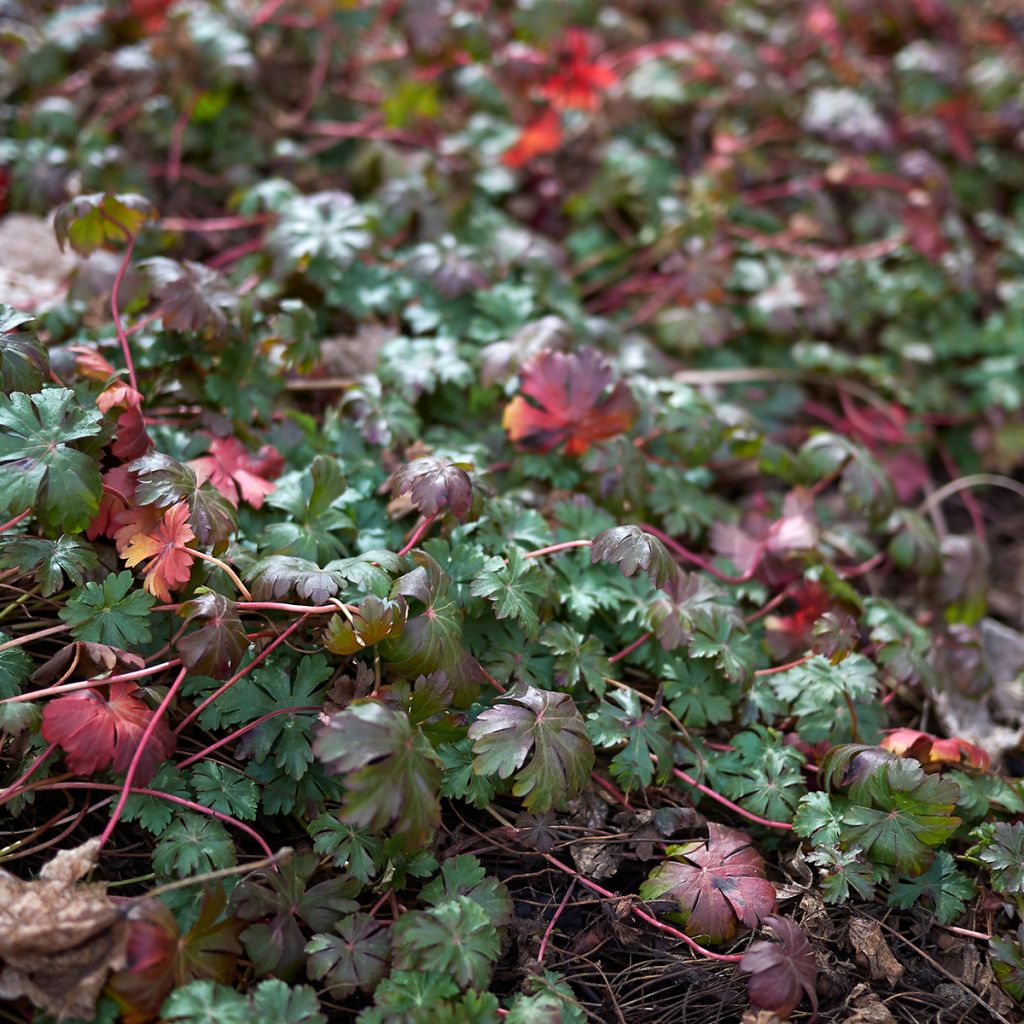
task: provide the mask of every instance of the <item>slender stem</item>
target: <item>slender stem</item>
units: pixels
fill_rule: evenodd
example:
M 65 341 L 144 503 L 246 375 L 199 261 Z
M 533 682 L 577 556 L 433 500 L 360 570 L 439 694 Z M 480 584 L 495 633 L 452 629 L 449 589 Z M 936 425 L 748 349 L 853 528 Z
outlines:
M 104 211 L 100 210 L 101 216 L 119 228 L 126 237 L 128 245 L 114 280 L 112 288 L 110 304 L 112 317 L 119 342 L 121 346 L 129 377 L 129 383 L 134 390 L 138 391 L 138 383 L 130 348 L 129 340 L 119 313 L 119 291 L 130 262 L 135 242 L 135 236 L 125 225 Z
M 576 548 L 593 546 L 591 540 L 580 539 L 560 543 L 548 546 L 525 553 L 522 557 L 526 559 L 532 558 Z
M 294 853 L 294 848 L 284 846 L 276 853 L 253 862 L 206 872 L 164 884 L 141 895 L 138 899 L 152 899 L 180 889 L 243 873 L 247 873 L 288 861 Z
M 626 657 L 645 643 L 654 635 L 650 630 L 623 649 L 607 659 L 610 664 L 618 662 Z
M 115 683 L 132 681 L 160 673 L 181 664 L 180 660 L 176 659 L 141 669 L 104 678 L 83 681 L 51 687 L 20 694 L 0 700 L 0 706 L 11 703 L 30 702 L 46 697 L 62 695 L 68 693 Z
M 602 788 L 608 793 L 623 807 L 628 810 L 631 809 L 627 796 L 616 787 L 608 780 L 595 771 L 590 772 L 592 781 Z
M 537 960 L 538 966 L 543 961 L 547 946 L 554 928 L 559 918 L 563 912 L 576 883 L 576 879 L 573 879 L 569 884 L 550 921 L 544 933 L 537 955 Z
M 236 611 L 276 611 L 299 614 L 304 616 L 337 613 L 340 609 L 340 602 L 317 606 L 309 606 L 269 601 L 240 601 L 236 603 Z M 182 607 L 182 602 L 152 606 L 152 612 L 174 612 Z M 351 611 L 358 610 L 356 605 L 344 605 Z
M 920 515 L 925 514 L 951 496 L 965 489 L 981 486 L 999 487 L 1024 497 L 1024 485 L 1012 478 L 1003 475 L 982 473 L 971 475 L 954 480 L 944 485 L 926 497 L 917 508 L 916 512 Z
M 276 709 L 241 727 L 233 732 L 178 763 L 177 768 L 183 769 L 209 755 L 270 719 L 285 714 L 293 714 L 320 711 L 320 706 L 296 706 Z
M 397 554 L 401 557 L 407 554 L 416 545 L 438 517 L 439 513 L 435 512 L 422 520 L 417 526 L 407 542 Z
M 0 525 L 0 533 L 2 533 L 16 525 L 32 513 L 32 508 L 30 507 L 4 523 Z
M 206 698 L 190 712 L 175 730 L 176 734 L 180 734 L 188 724 L 200 715 L 202 711 L 248 673 L 265 660 L 275 648 L 281 644 L 305 622 L 304 615 L 286 629 L 259 654 L 250 662 L 236 673 L 212 694 Z
M 231 816 L 190 800 L 162 791 L 138 787 L 132 787 L 129 794 L 154 797 L 173 803 L 192 811 L 216 818 L 237 828 L 247 834 L 258 844 L 268 857 L 272 857 L 273 853 L 263 837 L 254 829 L 245 823 Z M 117 792 L 122 788 L 115 784 L 79 781 L 37 784 L 27 787 L 34 791 L 84 789 L 91 789 L 112 792 Z
M 23 593 L 0 611 L 0 622 L 28 601 L 40 591 L 42 584 L 38 584 Z
M 775 821 L 763 818 L 748 811 L 734 803 L 712 789 L 704 785 L 680 769 L 673 767 L 672 772 L 675 776 L 732 811 L 753 822 L 763 826 L 780 830 L 791 831 L 793 826 L 789 823 Z
M 233 569 L 220 559 L 213 555 L 196 549 L 189 549 L 190 553 L 195 557 L 214 565 L 218 567 L 227 574 L 246 601 L 251 601 L 252 595 Z
M 69 631 L 70 626 L 64 624 L 60 624 L 0 643 L 0 652 L 12 648 L 25 645 L 39 639 Z
M 480 670 L 487 682 L 497 690 L 501 694 L 507 693 L 507 687 L 500 683 L 480 665 Z
M 121 793 L 108 822 L 99 840 L 99 849 L 103 848 L 110 838 L 119 820 L 130 794 L 133 781 L 150 740 L 155 730 L 185 678 L 187 673 L 187 667 L 182 667 L 160 704 L 148 722 L 128 767 Z
M 51 743 L 34 759 L 26 771 L 16 780 L 11 785 L 0 791 L 0 801 L 5 801 L 16 793 L 31 777 L 47 758 L 53 753 L 57 746 L 57 743 Z
M 763 677 L 768 676 L 786 671 L 804 664 L 818 656 L 813 652 L 793 661 L 782 665 L 755 671 L 754 677 Z

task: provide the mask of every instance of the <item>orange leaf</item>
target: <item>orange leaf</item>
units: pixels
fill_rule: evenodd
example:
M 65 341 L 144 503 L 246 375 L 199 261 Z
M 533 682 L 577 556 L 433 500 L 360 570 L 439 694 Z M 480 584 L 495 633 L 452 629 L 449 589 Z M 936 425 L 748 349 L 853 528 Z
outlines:
M 279 475 L 284 467 L 283 459 L 277 449 L 270 445 L 265 445 L 260 449 L 260 459 L 253 459 L 239 440 L 234 437 L 212 439 L 208 456 L 190 461 L 189 465 L 195 472 L 200 485 L 208 479 L 215 488 L 237 508 L 239 496 L 255 508 L 260 508 L 266 496 L 275 491 L 275 485 L 267 478 Z
M 188 502 L 182 501 L 166 510 L 162 515 L 158 524 L 149 532 L 136 532 L 130 539 L 122 552 L 126 566 L 133 567 L 149 559 L 143 570 L 145 574 L 144 588 L 160 600 L 170 602 L 170 589 L 175 589 L 189 580 L 191 567 L 194 557 L 186 545 L 196 537 L 188 524 L 189 512 Z
M 606 394 L 612 382 L 612 369 L 596 349 L 584 347 L 577 353 L 541 352 L 528 362 L 521 371 L 521 390 L 533 403 L 518 395 L 506 407 L 502 422 L 511 440 L 529 451 L 548 452 L 564 443 L 566 455 L 584 454 L 595 442 L 612 437 L 628 429 L 632 424 L 635 410 L 632 395 L 627 385 L 620 381 Z
M 74 345 L 69 347 L 69 351 L 75 353 L 75 366 L 78 373 L 89 379 L 100 381 L 106 381 L 115 375 L 117 371 L 96 348 L 86 345 Z
M 142 394 L 124 381 L 117 380 L 97 396 L 96 403 L 100 411 L 105 414 L 112 408 L 117 407 L 124 409 L 141 407 Z
M 893 753 L 918 760 L 927 771 L 936 771 L 945 766 L 965 764 L 984 771 L 990 767 L 990 757 L 983 749 L 959 737 L 942 738 L 910 728 L 900 728 L 887 732 L 879 746 Z
M 535 157 L 552 151 L 558 148 L 562 140 L 562 130 L 560 118 L 554 109 L 549 107 L 530 122 L 522 131 L 518 139 L 502 156 L 502 162 L 508 166 L 517 167 L 524 165 Z

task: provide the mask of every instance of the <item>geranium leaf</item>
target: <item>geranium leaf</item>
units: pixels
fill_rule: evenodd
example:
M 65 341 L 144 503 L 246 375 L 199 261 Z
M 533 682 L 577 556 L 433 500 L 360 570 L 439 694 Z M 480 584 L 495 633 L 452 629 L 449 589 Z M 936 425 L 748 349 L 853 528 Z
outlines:
M 334 614 L 328 622 L 323 635 L 324 646 L 333 653 L 344 656 L 354 654 L 373 646 L 386 638 L 400 636 L 405 626 L 408 611 L 406 601 L 400 596 L 386 601 L 371 595 L 366 597 L 355 611 L 349 613 L 350 619 Z
M 437 795 L 440 783 L 440 761 L 432 746 L 419 729 L 412 726 L 406 713 L 370 700 L 354 703 L 321 726 L 313 745 L 314 754 L 334 773 L 345 776 L 346 800 L 340 818 L 355 825 L 380 831 L 391 824 L 408 849 L 414 849 L 428 839 L 440 821 L 440 807 Z
M 594 565 L 600 562 L 618 565 L 624 576 L 631 577 L 639 570 L 644 571 L 656 587 L 662 588 L 676 578 L 680 571 L 665 545 L 657 538 L 634 525 L 611 527 L 595 535 L 591 548 L 591 560 Z
M 348 996 L 357 991 L 370 994 L 388 972 L 391 944 L 390 929 L 363 912 L 343 917 L 334 927 L 335 934 L 316 934 L 306 945 L 308 975 L 313 980 L 326 980 L 328 989 L 335 998 Z
M 504 410 L 503 423 L 511 440 L 529 451 L 548 452 L 563 445 L 566 455 L 581 455 L 595 443 L 626 431 L 633 424 L 634 402 L 628 386 L 620 381 L 612 386 L 613 372 L 606 360 L 594 349 L 584 347 L 573 353 L 542 351 L 532 358 L 520 371 L 522 395 L 515 397 Z
M 436 515 L 441 509 L 448 510 L 457 517 L 462 517 L 470 510 L 473 500 L 472 482 L 466 470 L 467 464 L 458 464 L 447 458 L 430 456 L 419 458 L 401 467 L 393 477 L 392 486 L 396 496 L 408 494 L 413 506 L 424 516 Z
M 189 625 L 200 624 L 198 628 L 179 638 L 176 643 L 176 651 L 184 665 L 202 675 L 225 680 L 240 664 L 249 647 L 249 641 L 234 602 L 217 593 L 209 592 L 183 604 L 177 613 Z
M 187 545 L 196 538 L 189 521 L 189 508 L 187 502 L 183 501 L 166 509 L 157 525 L 149 531 L 132 534 L 125 545 L 122 556 L 129 568 L 144 562 L 144 588 L 163 602 L 171 602 L 170 589 L 178 589 L 189 580 L 194 557 Z
M 136 695 L 140 689 L 129 681 L 75 692 L 50 701 L 43 710 L 42 733 L 48 742 L 57 744 L 64 752 L 69 766 L 74 773 L 91 775 L 111 764 L 115 772 L 126 772 L 154 712 Z M 152 778 L 160 761 L 169 756 L 175 748 L 175 738 L 162 718 L 150 737 L 135 774 L 135 784 L 144 785 Z
M 119 194 L 93 193 L 73 198 L 58 209 L 54 219 L 54 230 L 61 249 L 68 243 L 79 255 L 88 255 L 108 242 L 124 243 L 134 236 L 145 222 L 156 218 L 156 211 L 150 201 L 141 195 L 130 193 Z
M 559 806 L 582 789 L 594 764 L 594 753 L 582 719 L 568 694 L 523 687 L 512 692 L 481 713 L 469 730 L 474 752 L 474 771 L 482 775 L 497 774 L 501 779 L 516 774 L 513 792 L 524 799 L 525 806 L 532 812 L 543 812 Z
M 275 490 L 275 485 L 271 480 L 282 472 L 284 463 L 280 453 L 272 446 L 266 445 L 260 450 L 259 458 L 253 458 L 236 437 L 212 438 L 208 455 L 190 461 L 189 466 L 194 470 L 199 486 L 209 480 L 220 494 L 237 508 L 240 498 L 255 508 L 261 508 L 265 498 Z
M 0 507 L 17 512 L 32 507 L 35 515 L 48 529 L 74 533 L 85 529 L 98 510 L 102 487 L 98 463 L 92 456 L 73 447 L 73 443 L 92 437 L 100 432 L 102 415 L 98 410 L 81 409 L 73 392 L 62 388 L 50 388 L 32 396 L 22 393 L 0 396 Z
M 62 535 L 58 540 L 51 540 L 29 537 L 0 538 L 0 568 L 16 568 L 26 572 L 34 570 L 34 575 L 43 596 L 50 596 L 62 588 L 65 577 L 81 586 L 86 571 L 99 568 L 99 560 L 91 547 L 76 538 Z
M 801 929 L 790 919 L 776 915 L 767 915 L 761 922 L 773 930 L 778 938 L 778 942 L 760 941 L 751 944 L 744 953 L 739 965 L 740 970 L 749 974 L 748 988 L 751 1001 L 754 1005 L 770 1011 L 785 1019 L 789 1017 L 805 994 L 816 1014 L 818 1009 L 816 985 L 817 964 L 813 950 Z
M 0 302 L 0 390 L 9 395 L 13 392 L 33 393 L 40 390 L 44 381 L 49 379 L 50 364 L 47 350 L 34 333 L 19 330 L 23 325 L 35 321 L 32 315 L 15 310 Z
M 733 939 L 740 924 L 753 928 L 776 909 L 775 887 L 765 878 L 765 862 L 753 847 L 750 838 L 741 832 L 710 822 L 708 843 L 696 842 L 668 849 L 672 857 L 653 870 L 640 889 L 641 898 L 647 900 L 670 898 L 678 902 L 685 931 L 695 938 L 717 943 Z
M 229 317 L 237 306 L 237 298 L 226 280 L 215 270 L 203 264 L 187 260 L 181 262 L 163 257 L 155 257 L 144 261 L 139 265 L 145 269 L 152 284 L 155 297 L 159 302 L 163 326 L 168 329 L 199 332 L 207 331 L 215 337 L 221 337 L 226 331 Z
M 148 643 L 152 637 L 149 622 L 155 598 L 143 590 L 133 588 L 135 581 L 129 570 L 110 574 L 100 583 L 90 581 L 72 591 L 59 613 L 60 618 L 70 626 L 72 635 L 81 641 L 104 644 L 123 649 L 129 649 L 137 644 Z

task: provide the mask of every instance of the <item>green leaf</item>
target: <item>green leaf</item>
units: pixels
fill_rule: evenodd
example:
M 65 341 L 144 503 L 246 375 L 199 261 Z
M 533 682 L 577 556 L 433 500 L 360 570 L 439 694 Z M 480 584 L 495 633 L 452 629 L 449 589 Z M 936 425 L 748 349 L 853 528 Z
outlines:
M 99 568 L 99 561 L 92 547 L 78 539 L 62 535 L 57 541 L 24 536 L 0 538 L 0 568 L 16 568 L 26 573 L 35 569 L 34 578 L 40 585 L 40 593 L 44 596 L 49 596 L 61 589 L 65 576 L 76 584 L 82 584 L 85 572 Z
M 547 595 L 547 582 L 533 560 L 526 562 L 518 550 L 514 548 L 510 550 L 507 564 L 500 569 L 481 573 L 473 582 L 470 589 L 473 596 L 487 598 L 494 607 L 495 616 L 498 620 L 510 617 L 519 622 L 530 639 L 536 638 L 540 625 L 536 605 Z
M 425 902 L 437 906 L 454 896 L 466 896 L 483 909 L 494 926 L 500 928 L 511 924 L 514 914 L 512 899 L 506 886 L 495 878 L 487 875 L 483 867 L 475 856 L 464 854 L 443 860 L 439 876 L 421 890 L 420 896 Z
M 174 1024 L 250 1024 L 252 1008 L 245 997 L 227 986 L 208 980 L 200 980 L 191 982 L 174 990 L 165 1001 L 161 1010 L 161 1019 Z
M 941 923 L 950 924 L 966 911 L 966 904 L 974 895 L 974 882 L 956 868 L 953 856 L 945 850 L 940 850 L 929 869 L 918 877 L 898 883 L 889 898 L 890 905 L 903 909 L 908 909 L 923 900 Z
M 652 758 L 657 758 L 657 777 L 660 784 L 670 777 L 672 765 L 672 736 L 666 719 L 660 713 L 660 702 L 651 708 L 643 707 L 638 692 L 615 689 L 610 695 L 609 699 L 588 715 L 588 734 L 594 743 L 606 749 L 618 747 L 625 743 L 612 760 L 610 769 L 613 776 L 627 792 L 650 785 L 655 776 L 655 763 Z
M 482 808 L 491 802 L 496 790 L 495 783 L 492 777 L 477 774 L 474 770 L 474 759 L 472 751 L 472 742 L 467 738 L 458 741 L 439 745 L 437 751 L 443 766 L 441 788 L 441 793 L 444 797 L 463 799 L 474 806 Z
M 1001 822 L 995 823 L 986 841 L 974 848 L 972 852 L 989 867 L 993 888 L 998 892 L 1011 895 L 1024 893 L 1024 823 L 1018 821 L 1013 823 Z
M 252 992 L 252 1007 L 250 1021 L 258 1021 L 262 1024 L 326 1024 L 327 1018 L 320 1012 L 320 1004 L 313 989 L 306 985 L 290 986 L 278 979 L 268 979 L 259 983 Z
M 54 230 L 61 249 L 68 243 L 77 254 L 87 256 L 108 242 L 127 243 L 146 221 L 156 219 L 156 211 L 151 202 L 143 196 L 132 193 L 115 194 L 105 193 L 94 193 L 75 197 L 60 207 L 54 217 Z
M 934 848 L 947 840 L 960 824 L 960 819 L 952 815 L 959 798 L 959 788 L 955 783 L 937 776 L 926 775 L 918 762 L 909 759 L 899 758 L 879 766 L 850 788 L 851 805 L 843 813 L 843 845 L 860 845 L 871 860 L 913 876 L 923 873 L 934 859 Z
M 174 876 L 183 878 L 189 875 L 227 867 L 235 864 L 235 847 L 221 822 L 211 817 L 192 812 L 182 812 L 176 819 L 161 835 L 153 851 L 153 867 L 157 874 L 165 877 Z
M 189 780 L 198 802 L 212 809 L 243 820 L 253 820 L 256 816 L 258 794 L 255 782 L 233 768 L 211 761 L 202 761 L 191 770 Z
M 0 651 L 0 700 L 16 696 L 23 692 L 24 685 L 29 679 L 34 665 L 30 657 L 19 647 L 13 647 Z M 26 703 L 0 704 L 0 732 L 9 735 L 15 735 L 32 725 L 40 715 L 31 703 Z M 12 639 L 0 631 L 0 645 Z
M 631 577 L 639 570 L 643 570 L 657 588 L 662 588 L 674 578 L 679 569 L 665 545 L 657 538 L 634 525 L 609 528 L 598 533 L 594 538 L 591 549 L 591 559 L 593 563 L 604 562 L 618 565 L 624 576 Z
M 851 889 L 863 900 L 871 900 L 875 893 L 875 879 L 871 863 L 866 860 L 863 849 L 855 845 L 844 851 L 837 846 L 827 845 L 815 849 L 807 857 L 808 862 L 823 869 L 824 875 L 821 880 L 822 890 L 825 902 L 833 904 L 843 903 L 850 899 Z
M 334 814 L 322 814 L 309 823 L 308 830 L 314 841 L 314 848 L 319 854 L 329 855 L 336 866 L 343 868 L 353 877 L 367 884 L 377 873 L 377 866 L 382 857 L 382 845 L 380 840 L 368 832 L 341 821 Z
M 835 845 L 839 840 L 842 827 L 842 812 L 847 802 L 841 797 L 833 797 L 821 790 L 805 794 L 800 800 L 792 822 L 794 832 L 799 836 L 810 839 L 813 846 Z
M 41 390 L 45 381 L 49 380 L 50 366 L 48 351 L 33 333 L 18 331 L 20 327 L 35 320 L 31 314 L 19 312 L 0 302 L 0 389 L 8 395 L 14 392 L 32 393 Z
M 324 560 L 344 554 L 344 547 L 336 534 L 342 532 L 351 533 L 356 526 L 346 510 L 346 500 L 349 495 L 348 484 L 337 461 L 330 456 L 316 455 L 308 471 L 289 473 L 277 479 L 275 491 L 267 498 L 267 505 L 287 512 L 290 518 L 280 520 L 265 529 L 260 541 L 261 550 L 269 550 L 274 554 L 310 560 Z
M 571 988 L 560 974 L 552 971 L 544 971 L 543 975 L 529 975 L 523 985 L 523 991 L 516 995 L 510 1005 L 504 1024 L 584 1024 L 587 1020 L 586 1012 L 577 1000 Z
M 313 745 L 314 754 L 334 773 L 344 776 L 346 799 L 340 816 L 343 821 L 375 830 L 382 830 L 391 825 L 409 850 L 426 842 L 440 823 L 438 792 L 440 781 L 440 759 L 419 728 L 413 728 L 406 713 L 371 700 L 354 702 L 321 726 Z
M 712 762 L 714 783 L 725 795 L 753 813 L 770 819 L 787 821 L 792 818 L 800 798 L 806 793 L 801 767 L 805 759 L 795 747 L 786 743 L 782 733 L 756 724 L 749 729 L 736 734 L 732 739 L 733 751 Z
M 333 615 L 326 625 L 322 638 L 325 647 L 334 654 L 345 656 L 357 653 L 375 645 L 386 638 L 400 636 L 405 626 L 408 608 L 404 598 L 399 596 L 394 599 L 384 600 L 369 594 L 355 611 L 349 611 L 344 618 L 340 615 Z
M 315 263 L 315 269 L 338 271 L 343 270 L 353 262 L 358 252 L 370 245 L 373 237 L 368 233 L 366 216 L 349 195 L 341 192 L 321 192 L 305 196 L 299 196 L 286 200 L 278 209 L 278 222 L 268 236 L 267 245 L 276 256 L 278 271 L 294 268 L 303 270 Z
M 98 511 L 102 488 L 99 465 L 95 458 L 71 446 L 73 442 L 92 437 L 100 432 L 102 415 L 98 410 L 85 410 L 78 405 L 73 392 L 62 388 L 52 388 L 31 396 L 21 393 L 0 396 L 0 507 L 18 513 L 31 506 L 35 515 L 48 529 L 76 533 L 85 529 Z
M 460 988 L 484 986 L 488 982 L 493 962 L 500 953 L 499 934 L 483 909 L 466 896 L 455 896 L 426 911 L 413 911 L 402 915 L 393 927 L 394 966 L 400 970 L 433 971 L 450 976 Z
M 359 913 L 342 918 L 334 927 L 336 935 L 317 933 L 306 945 L 308 977 L 312 980 L 327 980 L 327 990 L 333 998 L 343 998 L 357 991 L 371 993 L 388 972 L 391 947 L 391 936 L 388 928 L 365 913 Z
M 517 773 L 512 793 L 522 797 L 528 810 L 538 813 L 549 810 L 581 791 L 594 764 L 594 752 L 586 733 L 585 725 L 572 699 L 566 694 L 540 690 L 533 687 L 522 687 L 501 698 L 491 707 L 482 712 L 469 729 L 469 738 L 474 742 L 475 770 L 480 775 L 496 774 L 502 779 Z
M 561 622 L 548 625 L 540 637 L 541 643 L 555 654 L 555 680 L 560 689 L 571 690 L 581 682 L 593 693 L 600 698 L 605 692 L 605 678 L 612 675 L 612 670 L 599 641 L 594 636 L 587 637 Z
M 1020 924 L 1016 934 L 1016 939 L 993 938 L 990 943 L 991 961 L 992 970 L 1001 987 L 1014 999 L 1019 1003 L 1024 1001 L 1024 924 Z
M 672 712 L 688 727 L 698 728 L 729 721 L 734 717 L 734 704 L 740 699 L 741 693 L 738 687 L 727 682 L 709 663 L 695 659 L 675 658 L 663 666 L 661 675 L 663 682 L 665 699 Z
M 149 643 L 151 639 L 149 620 L 156 598 L 142 589 L 131 590 L 135 581 L 131 572 L 126 570 L 106 577 L 101 583 L 90 582 L 72 591 L 58 616 L 71 627 L 72 635 L 78 640 L 103 644 L 131 651 L 136 645 Z

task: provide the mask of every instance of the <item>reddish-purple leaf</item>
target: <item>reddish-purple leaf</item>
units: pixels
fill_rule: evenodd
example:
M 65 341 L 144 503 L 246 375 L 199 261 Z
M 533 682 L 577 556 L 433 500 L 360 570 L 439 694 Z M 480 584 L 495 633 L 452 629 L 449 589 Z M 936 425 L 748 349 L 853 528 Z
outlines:
M 753 943 L 743 955 L 738 968 L 751 975 L 747 982 L 751 1004 L 775 1013 L 782 1018 L 788 1018 L 805 993 L 815 1013 L 818 1009 L 816 989 L 817 964 L 814 952 L 800 928 L 791 919 L 769 914 L 762 922 L 773 930 L 778 938 L 778 942 L 764 940 Z
M 764 861 L 744 833 L 709 821 L 707 843 L 697 842 L 669 848 L 670 855 L 681 859 L 666 861 L 654 870 L 640 888 L 641 899 L 649 900 L 671 898 L 679 903 L 685 931 L 691 936 L 711 942 L 724 942 L 734 937 L 739 923 L 752 928 L 776 909 L 775 888 L 765 877 Z
M 249 646 L 249 641 L 234 602 L 212 591 L 187 602 L 177 611 L 187 624 L 200 623 L 199 627 L 178 640 L 175 650 L 185 666 L 203 675 L 218 679 L 225 679 L 238 667 Z
M 393 477 L 393 486 L 396 496 L 408 494 L 413 506 L 424 515 L 430 516 L 445 508 L 460 517 L 469 511 L 473 501 L 472 482 L 464 467 L 447 458 L 429 456 L 416 459 L 398 470 Z

